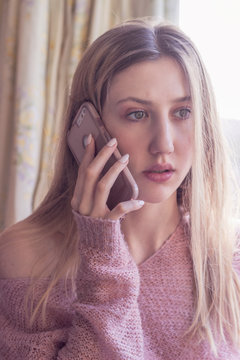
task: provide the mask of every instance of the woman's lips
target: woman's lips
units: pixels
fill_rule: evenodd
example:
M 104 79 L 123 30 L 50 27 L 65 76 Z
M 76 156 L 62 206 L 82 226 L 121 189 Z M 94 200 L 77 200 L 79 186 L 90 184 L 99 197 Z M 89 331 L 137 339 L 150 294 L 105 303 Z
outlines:
M 171 164 L 157 164 L 142 172 L 149 180 L 150 180 L 154 182 L 160 183 L 168 181 L 173 175 L 175 170 L 173 168 Z

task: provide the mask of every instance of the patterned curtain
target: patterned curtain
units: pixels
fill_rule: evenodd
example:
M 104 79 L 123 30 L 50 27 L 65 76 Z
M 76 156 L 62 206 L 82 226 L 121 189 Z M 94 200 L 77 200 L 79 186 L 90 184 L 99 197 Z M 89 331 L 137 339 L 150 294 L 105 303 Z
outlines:
M 28 216 L 39 203 L 46 192 L 51 178 L 54 154 L 58 138 L 59 129 L 66 106 L 66 101 L 72 77 L 78 62 L 86 46 L 107 29 L 125 19 L 135 17 L 152 16 L 178 23 L 178 14 L 179 0 L 40 0 L 0 0 L 0 131 L 0 230 Z

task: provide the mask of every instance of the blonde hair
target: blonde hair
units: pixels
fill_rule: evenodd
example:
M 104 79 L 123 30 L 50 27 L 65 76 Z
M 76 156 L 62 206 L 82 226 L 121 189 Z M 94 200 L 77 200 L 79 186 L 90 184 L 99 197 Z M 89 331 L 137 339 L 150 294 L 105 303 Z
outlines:
M 50 284 L 34 312 L 32 321 L 42 304 L 46 305 L 50 291 L 61 277 L 74 279 L 79 262 L 79 255 L 77 251 L 78 240 L 70 204 L 77 176 L 77 165 L 66 143 L 66 135 L 79 108 L 84 101 L 91 101 L 101 115 L 110 82 L 115 75 L 135 63 L 158 59 L 162 56 L 168 56 L 175 59 L 181 66 L 189 82 L 194 116 L 194 158 L 192 168 L 178 191 L 178 201 L 190 215 L 189 229 L 191 238 L 190 249 L 192 257 L 195 288 L 195 311 L 192 323 L 188 333 L 192 335 L 207 336 L 213 350 L 216 354 L 218 337 L 225 341 L 227 335 L 235 344 L 239 344 L 240 332 L 240 284 L 232 265 L 236 237 L 232 220 L 237 209 L 232 195 L 230 178 L 231 168 L 226 152 L 226 148 L 216 110 L 215 102 L 209 78 L 198 52 L 189 38 L 177 28 L 169 24 L 152 25 L 142 19 L 124 23 L 108 31 L 97 39 L 87 50 L 79 64 L 74 76 L 67 111 L 64 122 L 54 176 L 50 189 L 42 203 L 28 219 L 30 223 L 37 225 L 42 240 L 43 231 L 50 234 L 60 221 L 66 230 L 64 240 L 59 245 L 58 261 L 52 274 Z

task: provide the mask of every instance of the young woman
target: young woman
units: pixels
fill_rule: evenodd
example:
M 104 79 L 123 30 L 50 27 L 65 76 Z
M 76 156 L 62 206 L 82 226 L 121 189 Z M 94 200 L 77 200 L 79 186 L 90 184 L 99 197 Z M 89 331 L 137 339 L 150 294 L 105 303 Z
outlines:
M 240 359 L 240 257 L 237 245 L 236 204 L 232 195 L 231 169 L 216 112 L 214 99 L 207 73 L 194 44 L 178 29 L 167 24 L 153 26 L 141 20 L 125 23 L 103 34 L 86 51 L 75 73 L 52 185 L 41 205 L 31 216 L 7 230 L 1 236 L 0 295 L 0 359 L 102 359 L 167 360 Z M 67 133 L 77 112 L 84 101 L 90 101 L 100 114 L 113 139 L 95 156 L 95 143 L 92 134 L 87 137 L 85 154 L 79 168 L 67 145 Z M 122 202 L 110 210 L 107 205 L 109 192 L 118 176 L 127 165 L 139 188 L 139 199 Z M 100 173 L 117 146 L 123 155 L 102 178 Z

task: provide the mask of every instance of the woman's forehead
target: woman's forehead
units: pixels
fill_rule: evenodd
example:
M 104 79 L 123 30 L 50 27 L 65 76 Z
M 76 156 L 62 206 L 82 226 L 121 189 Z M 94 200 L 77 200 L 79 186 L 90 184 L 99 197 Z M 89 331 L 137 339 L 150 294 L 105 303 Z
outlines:
M 112 79 L 108 89 L 107 100 L 113 100 L 124 96 L 125 98 L 133 96 L 138 96 L 143 97 L 147 100 L 151 101 L 152 97 L 154 98 L 158 92 L 160 97 L 182 98 L 189 97 L 190 93 L 187 79 L 184 72 L 178 62 L 173 58 L 164 56 L 156 60 L 146 61 L 132 65 L 115 75 Z

